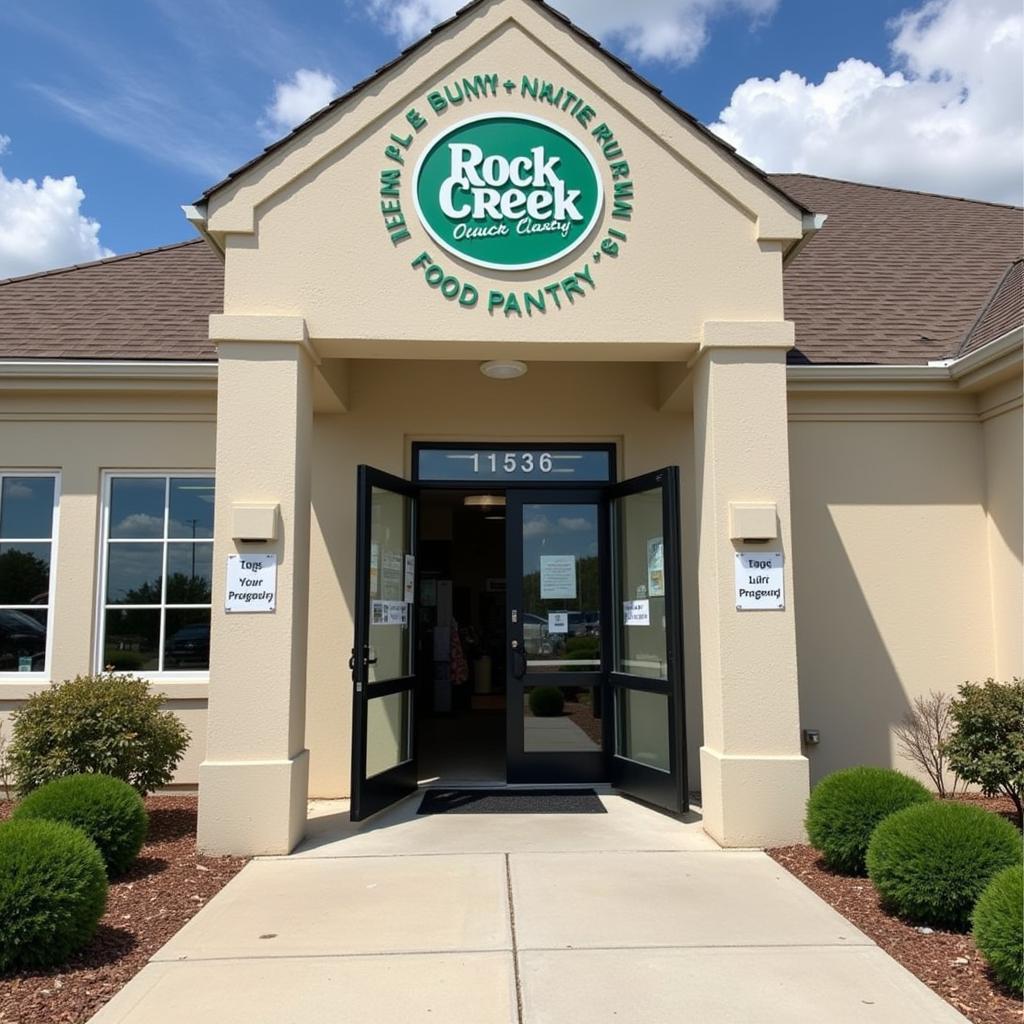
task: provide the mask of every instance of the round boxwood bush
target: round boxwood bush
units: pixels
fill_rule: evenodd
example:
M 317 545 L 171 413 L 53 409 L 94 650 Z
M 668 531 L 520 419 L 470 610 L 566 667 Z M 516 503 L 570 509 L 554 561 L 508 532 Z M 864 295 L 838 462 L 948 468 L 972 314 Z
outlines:
M 808 801 L 805 825 L 811 844 L 822 853 L 824 861 L 832 870 L 847 874 L 865 874 L 865 856 L 872 833 L 880 821 L 889 815 L 910 805 L 932 801 L 931 794 L 917 781 L 895 770 L 864 766 L 839 770 L 823 778 L 814 788 Z
M 105 862 L 109 875 L 116 876 L 127 870 L 141 849 L 148 827 L 148 817 L 141 797 L 130 785 L 112 777 L 96 774 L 79 774 L 52 781 L 34 791 L 17 806 L 13 816 L 15 820 L 36 819 L 62 821 L 81 829 L 97 846 Z
M 901 810 L 880 823 L 872 837 L 867 854 L 868 873 L 888 908 L 910 921 L 955 929 L 966 929 L 974 905 L 991 878 L 1001 870 L 1019 863 L 1022 855 L 1021 836 L 1005 819 L 978 807 L 955 802 L 935 801 Z
M 107 893 L 107 880 L 102 858 L 94 843 L 81 831 L 66 823 L 41 820 L 9 821 L 0 827 L 0 973 L 19 968 L 47 967 L 63 963 L 91 938 L 104 911 Z
M 977 902 L 972 917 L 974 941 L 989 965 L 994 976 L 1009 989 L 1019 996 L 1024 992 L 1024 867 L 1018 864 L 998 873 L 993 877 Z
M 560 688 L 551 686 L 541 686 L 532 689 L 529 695 L 529 705 L 531 713 L 534 717 L 556 717 L 562 714 L 564 709 L 564 697 Z

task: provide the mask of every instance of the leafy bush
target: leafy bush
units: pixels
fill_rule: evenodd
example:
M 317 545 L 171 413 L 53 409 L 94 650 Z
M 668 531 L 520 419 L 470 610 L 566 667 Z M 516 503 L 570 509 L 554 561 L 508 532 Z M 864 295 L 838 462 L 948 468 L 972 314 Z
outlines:
M 994 976 L 1004 985 L 1019 996 L 1024 992 L 1024 868 L 1019 864 L 1001 871 L 993 877 L 979 899 L 972 916 L 974 941 L 989 965 Z
M 104 911 L 107 893 L 107 881 L 102 858 L 94 843 L 79 830 L 65 823 L 40 820 L 9 821 L 0 827 L 0 973 L 17 968 L 44 967 L 60 964 L 90 940 Z
M 97 846 L 105 862 L 108 874 L 115 876 L 124 872 L 139 853 L 148 828 L 148 817 L 141 797 L 132 787 L 118 779 L 103 775 L 86 774 L 66 777 L 49 782 L 33 792 L 18 805 L 13 816 L 15 820 L 41 819 L 65 822 L 82 830 Z
M 1009 683 L 1000 683 L 990 678 L 981 684 L 965 683 L 959 687 L 959 696 L 952 701 L 951 711 L 956 728 L 945 748 L 950 767 L 964 780 L 979 785 L 986 796 L 1005 794 L 1015 803 L 1019 822 L 1024 820 L 1024 679 L 1015 678 Z
M 889 815 L 913 804 L 930 801 L 932 797 L 919 782 L 894 770 L 867 766 L 860 766 L 838 771 L 827 776 L 816 785 L 808 799 L 805 826 L 812 845 L 820 851 L 826 864 L 833 870 L 846 874 L 864 874 L 866 853 L 872 833 L 879 822 Z
M 867 855 L 868 873 L 888 908 L 907 919 L 929 925 L 966 929 L 974 904 L 994 874 L 1020 862 L 1022 854 L 1021 836 L 1008 821 L 978 807 L 960 803 L 935 801 L 928 804 L 905 808 L 881 822 L 872 836 Z
M 556 717 L 562 714 L 564 709 L 564 697 L 560 688 L 551 686 L 541 686 L 531 690 L 529 696 L 529 706 L 531 713 L 534 717 Z
M 150 693 L 147 682 L 136 677 L 111 673 L 97 676 L 79 676 L 33 696 L 13 716 L 14 727 L 9 756 L 16 787 L 23 795 L 51 780 L 79 773 L 101 773 L 123 780 L 143 794 L 169 782 L 188 745 L 189 733 L 173 713 L 161 711 L 162 696 Z

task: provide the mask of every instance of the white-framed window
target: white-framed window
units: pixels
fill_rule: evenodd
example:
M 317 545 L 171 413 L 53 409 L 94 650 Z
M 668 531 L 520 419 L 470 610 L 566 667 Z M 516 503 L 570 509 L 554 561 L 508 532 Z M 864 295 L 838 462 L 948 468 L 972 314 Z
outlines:
M 0 474 L 0 678 L 28 674 L 46 678 L 51 660 L 52 636 L 50 625 L 54 588 L 52 568 L 56 563 L 60 475 L 54 471 L 2 470 Z
M 214 496 L 214 478 L 210 470 L 165 472 L 111 471 L 105 473 L 99 606 L 98 671 L 108 667 L 145 675 L 206 676 L 209 670 Z

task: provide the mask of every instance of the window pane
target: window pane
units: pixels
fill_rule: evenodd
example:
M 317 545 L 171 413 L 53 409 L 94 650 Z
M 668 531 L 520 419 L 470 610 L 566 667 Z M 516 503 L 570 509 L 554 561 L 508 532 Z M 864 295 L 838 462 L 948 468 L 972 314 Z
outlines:
M 50 543 L 0 543 L 0 605 L 46 605 L 48 601 Z
M 145 478 L 119 477 L 111 480 L 110 517 L 110 536 L 114 538 L 141 538 L 164 537 L 165 482 L 164 478 Z
M 108 544 L 107 604 L 160 604 L 163 549 L 163 543 L 133 543 L 129 544 Z
M 211 602 L 212 586 L 212 543 L 169 542 L 167 558 L 167 595 L 166 600 L 168 604 L 207 604 Z
M 614 607 L 617 625 L 614 658 L 614 670 L 629 675 L 667 679 L 667 642 L 666 633 L 663 522 L 661 488 L 619 498 L 613 505 L 617 551 Z
M 600 572 L 598 548 L 598 506 L 591 504 L 530 504 L 523 507 L 522 533 L 523 543 L 523 637 L 528 672 L 597 672 L 601 668 L 600 602 Z
M 373 487 L 371 501 L 371 552 L 368 583 L 371 600 L 369 639 L 371 654 L 377 661 L 369 667 L 369 682 L 381 682 L 410 675 L 410 605 L 405 602 L 404 578 L 405 556 L 411 552 L 410 535 L 411 504 L 409 499 L 394 492 Z
M 367 702 L 366 775 L 371 777 L 408 760 L 410 755 L 410 691 L 400 691 L 395 693 L 371 699 Z
M 524 752 L 565 752 L 598 751 L 602 750 L 602 725 L 600 715 L 600 688 L 590 688 L 542 686 L 530 687 L 524 690 Z
M 670 768 L 668 711 L 669 707 L 668 697 L 663 694 L 620 688 L 617 692 L 617 753 L 623 757 L 668 772 Z
M 45 660 L 47 620 L 47 610 L 0 610 L 0 672 L 41 672 L 45 670 Z
M 171 478 L 170 484 L 168 536 L 174 538 L 213 538 L 214 492 L 214 478 L 203 478 Z
M 183 610 L 171 609 L 166 612 L 164 655 L 164 671 L 179 668 L 193 670 L 209 670 L 210 636 L 210 609 Z
M 108 610 L 105 615 L 104 665 L 123 671 L 156 671 L 159 667 L 159 637 L 161 612 L 157 609 L 147 610 Z
M 0 537 L 42 539 L 52 537 L 53 508 L 55 482 L 53 477 L 19 477 L 9 476 L 3 478 L 0 494 Z

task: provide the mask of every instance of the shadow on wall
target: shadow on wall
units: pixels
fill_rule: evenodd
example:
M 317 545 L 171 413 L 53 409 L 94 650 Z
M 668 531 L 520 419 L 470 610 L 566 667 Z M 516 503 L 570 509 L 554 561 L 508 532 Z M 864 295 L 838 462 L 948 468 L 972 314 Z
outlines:
M 914 697 L 934 689 L 952 693 L 963 679 L 983 677 L 995 671 L 988 558 L 984 469 L 978 426 L 970 423 L 818 422 L 791 423 L 795 604 L 802 727 L 820 729 L 821 745 L 807 749 L 813 781 L 838 768 L 860 763 L 891 765 L 910 772 L 911 766 L 896 755 L 892 731 L 907 712 Z

